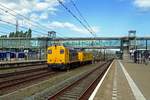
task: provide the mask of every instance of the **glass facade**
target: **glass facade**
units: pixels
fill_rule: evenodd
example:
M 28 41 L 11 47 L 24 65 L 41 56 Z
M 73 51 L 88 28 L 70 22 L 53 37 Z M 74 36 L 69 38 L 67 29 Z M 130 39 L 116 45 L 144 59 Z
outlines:
M 45 48 L 46 47 L 46 43 L 47 41 L 46 40 L 36 39 L 31 39 L 33 38 L 27 39 L 22 39 L 24 38 L 20 39 L 19 38 L 13 39 L 4 39 L 0 38 L 0 48 L 32 48 L 30 49 L 35 48 Z
M 37 48 L 46 49 L 48 45 L 49 46 L 54 44 L 58 44 L 71 47 L 78 47 L 82 48 L 82 47 L 84 48 L 89 47 L 93 48 L 91 47 L 118 47 L 118 49 L 120 48 L 121 44 L 121 40 L 113 39 L 115 40 L 89 40 L 91 39 L 87 40 L 59 40 L 60 41 L 49 40 L 46 38 L 30 38 L 26 39 L 22 38 L 20 39 L 18 38 L 14 39 L 4 38 L 6 39 L 0 38 L 0 46 L 1 50 L 3 48 L 32 48 L 30 49 L 35 48 Z M 128 45 L 133 46 L 136 44 L 137 47 L 140 48 L 146 48 L 146 40 L 142 40 L 143 39 L 139 40 L 136 40 L 136 43 L 135 40 L 130 40 L 130 44 Z M 147 40 L 147 48 L 150 49 L 150 40 Z
M 61 44 L 66 46 L 75 47 L 94 47 L 92 46 L 97 47 L 112 46 L 120 46 L 121 44 L 120 40 L 71 40 L 73 41 L 69 40 L 70 41 L 63 40 L 65 41 L 50 41 L 49 45 L 56 44 Z

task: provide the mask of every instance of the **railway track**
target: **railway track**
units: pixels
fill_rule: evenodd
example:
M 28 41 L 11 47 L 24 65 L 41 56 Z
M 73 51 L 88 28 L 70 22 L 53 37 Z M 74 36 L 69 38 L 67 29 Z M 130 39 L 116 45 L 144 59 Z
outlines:
M 8 91 L 9 89 L 12 90 L 12 89 L 17 87 L 18 85 L 25 84 L 29 82 L 37 80 L 44 77 L 49 76 L 56 74 L 56 72 L 49 71 L 47 68 L 40 68 L 36 69 L 34 69 L 18 72 L 14 73 L 16 72 L 5 74 L 4 73 L 1 77 L 0 84 L 0 88 L 1 92 L 0 94 L 3 94 L 4 91 Z
M 28 61 L 22 62 L 20 61 L 16 62 L 18 61 L 14 62 L 13 61 L 11 62 L 3 62 L 1 63 L 0 61 L 0 70 L 10 69 L 19 68 L 27 67 L 34 66 L 44 65 L 45 64 L 46 66 L 46 61 L 44 60 L 40 61 Z
M 43 70 L 47 70 L 47 66 L 39 68 L 37 68 L 24 70 L 19 71 L 15 72 L 12 72 L 0 74 L 0 78 L 6 78 L 19 75 L 33 72 L 37 72 Z
M 70 85 L 67 86 L 58 91 L 54 94 L 49 97 L 48 100 L 87 100 L 92 92 L 96 86 L 97 84 L 100 80 L 105 72 L 112 61 L 113 60 L 109 61 L 101 65 L 97 68 L 91 71 L 83 76 L 79 78 L 75 81 L 74 82 L 70 82 Z

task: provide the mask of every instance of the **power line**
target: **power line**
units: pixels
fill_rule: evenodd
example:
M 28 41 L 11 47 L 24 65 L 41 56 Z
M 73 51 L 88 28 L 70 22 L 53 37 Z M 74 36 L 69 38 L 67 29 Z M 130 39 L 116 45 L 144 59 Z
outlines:
M 31 24 L 32 24 L 32 26 L 39 27 L 40 26 L 40 29 L 42 29 L 43 31 L 49 32 L 44 29 L 47 29 L 48 30 L 50 29 L 51 30 L 51 29 L 42 25 L 41 24 L 32 20 L 25 16 L 1 4 L 0 4 L 1 7 L 3 7 L 3 8 L 0 8 L 2 11 L 5 11 L 6 13 L 8 13 L 16 18 L 16 15 L 13 14 L 11 13 L 9 11 L 11 11 L 22 17 L 22 18 L 27 19 L 29 21 L 32 22 Z M 32 23 L 35 23 L 35 24 L 32 24 Z M 3 8 L 5 8 L 4 10 Z M 7 9 L 6 11 L 5 9 Z M 9 10 L 8 12 L 7 10 Z M 57 32 L 58 34 L 60 34 Z M 36 25 L 39 25 L 39 26 Z M 35 24 L 37 24 L 35 25 Z M 61 35 L 60 36 L 61 36 Z
M 0 21 L 5 23 L 10 24 L 16 26 L 16 24 L 11 23 L 0 19 Z M 38 32 L 36 34 L 40 35 L 38 33 L 42 34 L 46 34 L 47 35 L 46 33 L 42 33 L 38 31 L 34 30 L 31 31 L 36 32 Z M 29 29 L 26 27 L 17 25 L 19 26 L 17 27 L 20 27 L 24 29 Z
M 6 26 L 2 26 L 1 25 L 0 30 L 6 30 L 8 31 L 4 33 L 9 33 L 13 31 L 14 30 L 11 30 L 5 27 Z
M 76 19 L 87 31 L 90 31 L 88 32 L 94 36 L 93 32 L 90 30 L 89 29 L 83 22 L 82 24 L 82 22 L 70 9 L 64 5 L 62 1 L 58 0 L 57 0 L 62 6 L 63 7 Z
M 0 24 L 3 24 L 0 27 L 1 30 L 7 30 L 7 32 L 4 33 L 7 33 L 7 34 L 11 32 L 14 31 L 14 28 L 13 29 L 14 25 L 8 24 L 8 23 L 6 23 L 5 21 L 0 20 L 1 23 Z M 10 26 L 11 25 L 11 26 Z M 2 29 L 1 28 L 2 28 Z M 2 32 L 2 31 L 1 31 Z
M 32 29 L 33 32 L 37 32 L 32 34 L 36 34 L 40 36 L 42 35 L 48 35 L 49 34 L 43 33 L 36 30 L 34 30 Z M 10 24 L 14 26 L 16 26 L 17 25 L 0 19 L 0 22 L 3 22 L 8 24 L 7 27 Z M 18 27 L 23 28 L 23 29 L 29 29 L 27 27 L 21 26 L 18 25 Z M 59 35 L 60 33 L 56 35 L 59 35 L 58 37 L 64 38 Z M 57 31 L 56 33 L 58 33 Z M 40 33 L 40 34 L 37 33 Z M 7 28 L 7 29 L 9 29 Z M 40 35 L 40 34 L 42 34 Z
M 87 25 L 93 33 L 95 33 L 87 21 L 82 14 L 78 8 L 73 0 L 70 0 L 73 5 L 75 8 L 79 15 Z M 95 35 L 96 35 L 97 34 L 95 34 Z
M 7 10 L 9 10 L 15 13 L 23 18 L 27 19 L 27 20 L 36 24 L 37 24 L 36 27 L 38 25 L 42 27 L 44 29 L 49 29 L 47 30 L 51 29 L 45 26 L 40 24 L 41 23 L 36 22 L 25 16 L 7 7 L 1 4 L 0 5 L 0 6 L 7 9 Z M 14 16 L 15 15 L 11 14 L 12 15 Z M 10 13 L 8 11 L 7 12 Z M 3 10 L 4 10 L 5 9 L 3 9 Z M 16 17 L 17 16 L 15 16 L 15 17 Z M 1 9 L 2 9 L 2 8 L 1 8 Z
M 24 18 L 27 19 L 27 20 L 39 25 L 39 26 L 32 24 L 34 26 L 39 27 L 40 26 L 44 28 L 42 29 L 49 29 L 49 28 L 44 26 L 37 22 L 31 20 L 27 17 L 22 15 L 19 13 L 18 13 L 11 9 L 2 5 L 1 3 L 0 6 L 1 6 L 11 11 Z M 15 17 L 17 17 L 15 15 L 7 11 L 5 11 L 5 12 L 10 14 Z M 0 8 L 1 10 L 5 10 L 1 8 Z M 48 32 L 45 30 L 44 30 L 44 31 Z
M 0 33 L 1 35 L 6 35 L 7 33 L 8 32 L 0 31 Z M 2 34 L 2 33 L 3 33 L 4 34 Z
M 8 13 L 16 18 L 16 15 L 15 14 L 19 15 L 19 16 L 21 16 L 22 18 L 27 19 L 28 21 L 32 22 L 31 24 L 36 27 L 42 26 L 39 28 L 42 29 L 44 31 L 49 32 L 43 29 L 48 29 L 49 30 L 51 28 L 46 27 L 42 25 L 41 24 L 32 20 L 31 20 L 27 17 L 1 4 L 0 4 L 1 7 L 3 7 L 3 8 L 0 8 L 2 11 L 5 11 L 5 13 Z M 57 35 L 60 35 L 62 37 L 61 35 L 63 35 L 58 32 L 56 32 L 57 33 Z M 15 14 L 13 14 L 10 11 L 14 12 Z M 35 24 L 32 24 L 32 23 L 35 23 Z M 5 9 L 7 9 L 6 11 Z M 37 25 L 34 25 L 37 24 Z M 36 26 L 39 25 L 39 26 Z M 10 10 L 8 11 L 8 10 Z M 5 8 L 5 9 L 4 9 Z
M 4 28 L 8 27 L 6 28 L 10 30 L 10 28 L 13 29 L 15 28 L 13 28 L 14 26 L 15 25 L 9 26 L 11 25 L 4 22 L 0 21 L 3 23 L 0 23 L 1 24 L 2 24 L 0 27 L 6 27 Z
M 6 10 L 2 8 L 0 8 L 0 10 L 5 11 L 5 13 L 7 13 L 11 15 L 16 18 L 17 18 L 15 14 L 13 14 Z M 34 24 L 33 24 L 32 25 L 36 27 L 38 26 Z M 17 14 L 15 11 L 11 10 L 12 11 L 16 13 Z M 47 32 L 47 31 L 42 29 L 42 30 Z M 7 9 L 9 9 L 8 7 Z M 19 15 L 21 15 L 20 13 Z M 30 20 L 29 18 L 28 20 Z M 1 5 L 1 4 L 0 3 L 0 5 Z

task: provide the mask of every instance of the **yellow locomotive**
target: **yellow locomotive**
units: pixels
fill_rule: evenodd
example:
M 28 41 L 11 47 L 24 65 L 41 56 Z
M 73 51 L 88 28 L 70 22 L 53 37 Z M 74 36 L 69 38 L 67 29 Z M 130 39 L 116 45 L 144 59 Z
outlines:
M 86 53 L 81 51 L 79 52 L 76 50 L 62 46 L 55 45 L 53 46 L 49 46 L 47 50 L 47 63 L 49 68 L 56 69 L 64 70 L 69 69 L 73 67 L 79 66 L 80 65 L 92 63 L 93 58 L 93 54 L 91 53 Z

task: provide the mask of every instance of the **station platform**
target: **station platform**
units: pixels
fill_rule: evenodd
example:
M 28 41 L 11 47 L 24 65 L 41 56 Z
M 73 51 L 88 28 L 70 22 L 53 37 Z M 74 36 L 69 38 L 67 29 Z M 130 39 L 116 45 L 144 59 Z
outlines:
M 23 63 L 36 62 L 41 62 L 39 61 L 43 62 L 47 60 L 21 60 L 17 61 L 13 60 L 15 61 L 0 61 L 0 64 L 5 64 L 18 63 Z
M 18 61 L 8 61 L 0 62 L 0 70 L 3 69 L 14 68 L 19 67 L 28 66 L 36 64 L 43 64 L 47 61 L 45 60 L 22 60 Z
M 36 62 L 42 63 L 47 61 L 45 60 L 22 60 L 18 61 L 6 61 L 0 62 L 0 66 L 8 65 L 21 64 L 34 63 L 38 63 Z
M 114 61 L 108 70 L 106 76 L 104 74 L 104 80 L 98 84 L 96 88 L 89 99 L 90 100 L 150 100 L 150 64 L 149 65 L 139 64 L 135 64 L 131 59 L 130 61 L 128 56 L 126 56 L 125 55 L 124 60 L 114 60 Z

